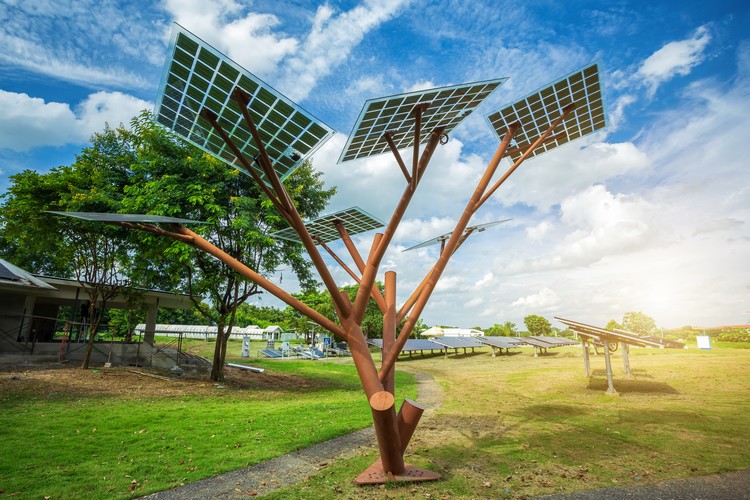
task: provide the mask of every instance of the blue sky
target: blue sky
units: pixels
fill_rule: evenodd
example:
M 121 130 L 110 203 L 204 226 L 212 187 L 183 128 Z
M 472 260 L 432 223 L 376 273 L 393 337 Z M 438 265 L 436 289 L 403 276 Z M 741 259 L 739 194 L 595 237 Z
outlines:
M 750 6 L 745 2 L 588 2 L 334 1 L 326 3 L 298 1 L 168 0 L 156 2 L 1 0 L 0 13 L 0 191 L 7 189 L 10 175 L 28 167 L 42 171 L 72 161 L 94 131 L 131 119 L 141 108 L 153 109 L 172 24 L 175 20 L 308 109 L 338 132 L 315 156 L 314 164 L 339 191 L 330 210 L 356 205 L 387 219 L 404 185 L 399 169 L 387 155 L 337 166 L 335 162 L 365 99 L 416 89 L 501 77 L 510 79 L 452 134 L 450 142 L 439 150 L 385 262 L 399 274 L 399 297 L 403 300 L 435 260 L 436 248 L 402 253 L 402 249 L 450 230 L 497 144 L 482 115 L 594 60 L 600 63 L 609 127 L 604 131 L 527 162 L 476 216 L 476 223 L 511 217 L 515 220 L 470 239 L 452 261 L 424 316 L 427 323 L 472 326 L 512 321 L 519 325 L 526 314 L 556 315 L 600 324 L 634 310 L 652 315 L 660 326 L 735 324 L 750 320 L 750 176 L 748 172 L 750 109 Z M 357 240 L 363 250 L 369 248 L 370 234 Z M 350 280 L 336 271 L 342 284 Z

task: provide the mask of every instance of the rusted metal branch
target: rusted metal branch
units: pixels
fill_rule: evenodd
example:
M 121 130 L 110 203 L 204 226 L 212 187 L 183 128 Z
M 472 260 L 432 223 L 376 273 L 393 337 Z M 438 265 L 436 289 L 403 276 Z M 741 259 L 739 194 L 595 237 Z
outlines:
M 544 142 L 551 133 L 564 119 L 567 115 L 575 109 L 575 104 L 570 104 L 564 108 L 562 113 L 548 128 L 539 138 L 527 148 L 525 153 L 520 157 L 514 163 L 508 170 L 476 203 L 471 211 L 475 211 L 484 204 L 505 181 L 531 154 L 542 142 Z
M 411 184 L 412 179 L 398 150 L 393 142 L 391 133 L 387 130 L 383 135 L 383 136 L 388 144 L 407 182 Z
M 455 251 L 473 213 L 473 209 L 484 191 L 485 191 L 501 160 L 519 126 L 518 124 L 512 124 L 497 149 L 477 186 L 462 215 L 456 225 L 441 255 L 427 278 L 422 290 L 413 308 L 413 312 L 406 321 L 399 334 L 392 350 L 387 356 L 383 356 L 383 360 L 379 374 L 379 378 L 381 382 L 387 379 L 404 345 L 423 310 L 435 286 L 446 266 L 448 261 Z

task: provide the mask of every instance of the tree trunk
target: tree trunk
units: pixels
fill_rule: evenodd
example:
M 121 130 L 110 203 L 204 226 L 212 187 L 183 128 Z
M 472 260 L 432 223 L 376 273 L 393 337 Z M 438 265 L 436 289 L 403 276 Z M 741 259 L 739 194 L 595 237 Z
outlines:
M 90 302 L 89 311 L 89 337 L 81 367 L 81 369 L 89 369 L 90 357 L 93 350 L 94 341 L 97 331 L 99 322 L 94 316 L 96 310 L 95 306 L 95 302 Z
M 217 335 L 212 368 L 210 378 L 213 381 L 224 381 L 224 375 L 223 371 L 226 351 L 226 339 L 224 333 L 224 325 L 222 321 L 217 324 Z

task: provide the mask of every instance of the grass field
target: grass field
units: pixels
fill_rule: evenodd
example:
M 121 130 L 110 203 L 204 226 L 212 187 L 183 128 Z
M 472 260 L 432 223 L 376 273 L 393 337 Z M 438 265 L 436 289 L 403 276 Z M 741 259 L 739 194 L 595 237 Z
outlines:
M 351 496 L 406 498 L 416 496 L 424 498 L 518 498 L 602 487 L 642 484 L 667 479 L 750 468 L 750 434 L 746 431 L 750 412 L 750 349 L 717 348 L 710 351 L 631 349 L 632 381 L 624 378 L 619 350 L 614 356 L 615 384 L 620 396 L 605 396 L 606 382 L 603 356 L 592 357 L 593 379 L 585 378 L 580 348 L 562 348 L 547 356 L 534 359 L 528 351 L 511 356 L 468 355 L 461 357 L 413 359 L 402 364 L 432 374 L 445 392 L 443 407 L 421 423 L 410 446 L 407 461 L 443 474 L 442 481 L 361 489 L 351 484 L 351 479 L 369 465 L 375 456 L 359 457 L 339 463 L 302 484 L 275 492 L 274 498 L 328 498 L 335 492 Z
M 603 356 L 592 357 L 593 379 L 585 378 L 580 348 L 561 348 L 535 359 L 529 350 L 493 358 L 486 352 L 457 356 L 416 358 L 399 362 L 399 367 L 430 373 L 444 391 L 443 407 L 423 419 L 407 452 L 407 462 L 439 472 L 444 476 L 439 482 L 359 488 L 351 481 L 377 457 L 369 455 L 336 462 L 305 482 L 273 493 L 274 498 L 386 497 L 469 498 L 517 498 L 600 487 L 640 484 L 666 479 L 750 468 L 750 438 L 746 430 L 750 411 L 750 350 L 719 347 L 710 351 L 631 349 L 632 381 L 624 378 L 619 350 L 613 357 L 618 397 L 607 396 Z M 222 389 L 207 381 L 173 382 L 150 379 L 122 370 L 94 372 L 75 370 L 0 374 L 0 489 L 19 498 L 124 498 L 141 495 L 245 466 L 370 424 L 370 416 L 351 362 L 269 361 L 250 359 L 250 364 L 268 369 L 261 378 L 234 372 Z M 399 398 L 414 396 L 413 379 L 399 372 Z M 189 348 L 209 358 L 214 344 L 198 341 Z M 233 342 L 228 357 L 239 360 L 240 342 Z
M 74 368 L 0 372 L 0 497 L 29 498 L 127 498 L 143 495 L 257 463 L 370 425 L 371 414 L 352 364 L 304 361 L 266 362 L 256 359 L 253 364 L 267 369 L 262 375 L 230 369 L 230 378 L 222 386 L 203 379 L 174 381 L 154 379 L 122 369 L 84 371 Z M 415 397 L 413 377 L 402 373 L 398 382 L 408 396 Z

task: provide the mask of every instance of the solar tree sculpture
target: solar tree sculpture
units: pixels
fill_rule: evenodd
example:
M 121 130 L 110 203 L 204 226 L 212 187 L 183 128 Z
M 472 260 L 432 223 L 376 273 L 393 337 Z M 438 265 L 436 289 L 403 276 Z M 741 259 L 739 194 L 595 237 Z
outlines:
M 396 273 L 386 271 L 382 295 L 376 284 L 380 264 L 438 146 L 447 140 L 447 134 L 505 80 L 499 79 L 408 93 L 367 101 L 341 155 L 339 163 L 391 152 L 406 181 L 403 193 L 383 231 L 376 234 L 368 255 L 361 255 L 350 236 L 382 226 L 378 220 L 355 207 L 308 223 L 302 220 L 281 181 L 331 136 L 333 131 L 297 105 L 178 25 L 173 33 L 156 112 L 156 120 L 186 140 L 251 176 L 291 227 L 276 236 L 294 239 L 303 245 L 330 295 L 339 323 L 333 322 L 186 227 L 182 222 L 111 221 L 121 225 L 170 237 L 210 254 L 347 343 L 372 412 L 380 458 L 354 480 L 359 484 L 380 483 L 390 480 L 417 481 L 439 479 L 439 474 L 403 463 L 403 455 L 423 412 L 417 403 L 406 399 L 398 412 L 395 405 L 394 366 L 452 255 L 474 229 L 467 229 L 470 219 L 525 159 L 605 126 L 596 65 L 590 66 L 487 117 L 502 140 L 449 237 L 441 241 L 442 250 L 433 267 L 401 307 L 396 304 Z M 384 316 L 382 363 L 377 367 L 361 329 L 366 306 L 372 296 Z M 360 286 L 353 301 L 341 292 L 317 246 L 327 250 Z M 356 267 L 352 269 L 330 250 L 327 243 L 340 238 Z M 513 165 L 496 181 L 489 185 L 502 159 L 509 155 Z M 411 162 L 401 156 L 400 150 L 411 149 Z

